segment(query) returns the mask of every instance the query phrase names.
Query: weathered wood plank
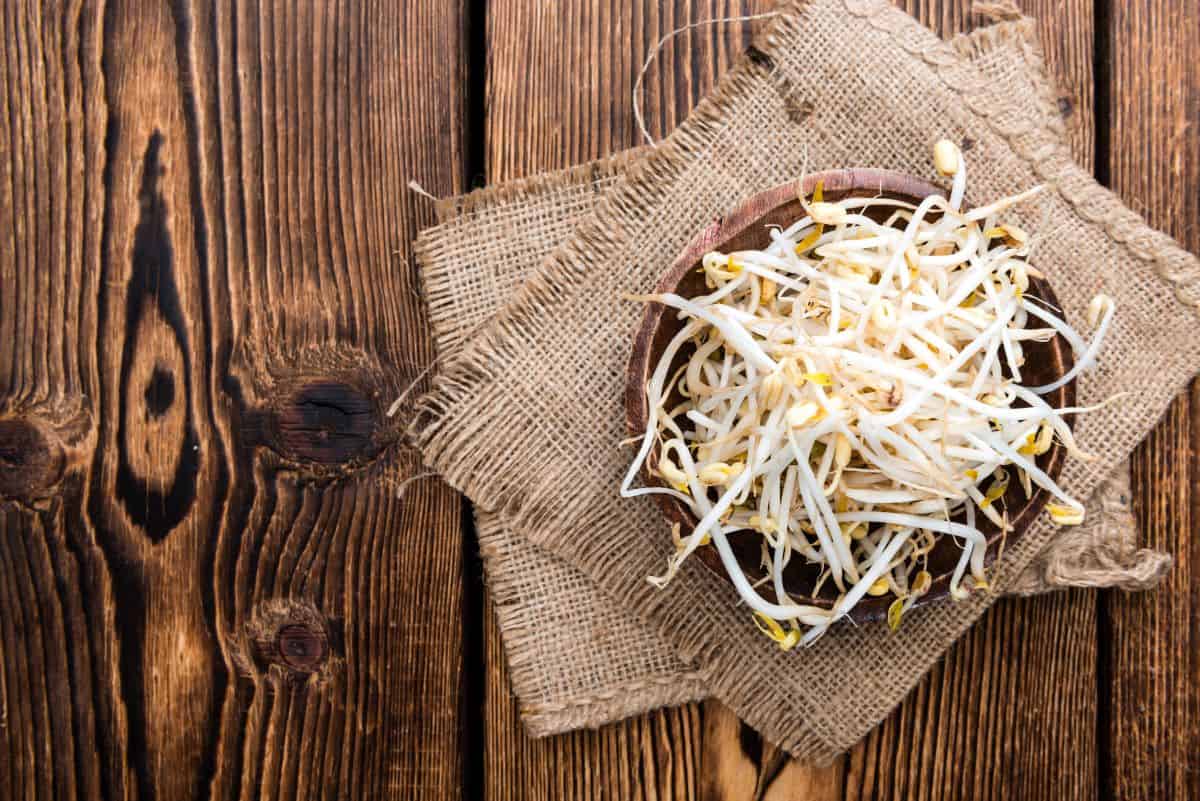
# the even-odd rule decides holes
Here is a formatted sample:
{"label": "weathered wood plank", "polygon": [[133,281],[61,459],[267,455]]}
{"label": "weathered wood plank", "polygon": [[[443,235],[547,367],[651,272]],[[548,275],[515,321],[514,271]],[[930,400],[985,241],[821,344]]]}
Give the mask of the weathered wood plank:
{"label": "weathered wood plank", "polygon": [[[645,58],[657,41],[670,31],[693,22],[758,13],[770,9],[770,0],[686,0],[668,5],[654,2],[624,3],[617,0],[573,0],[551,9],[523,0],[503,0],[489,4],[487,81],[490,101],[486,122],[488,180],[497,181],[586,162],[645,142],[637,134],[631,100],[633,87]],[[659,52],[643,82],[645,120],[652,137],[659,138],[679,124],[746,43],[751,23],[732,22],[698,28],[671,39]]]}
{"label": "weathered wood plank", "polygon": [[383,412],[431,353],[407,252],[411,237],[432,215],[402,188],[411,176],[442,194],[462,189],[463,7],[457,0],[390,3],[156,3],[116,0],[108,5],[7,2],[0,11],[0,229],[9,245],[0,250],[0,685],[0,782],[25,798],[345,798],[459,795],[460,629],[461,590],[459,500],[445,487],[429,481],[394,490],[417,466]]}
{"label": "weathered wood plank", "polygon": [[493,611],[489,604],[486,642],[487,682],[485,690],[485,799],[564,799],[594,801],[601,799],[688,799],[697,797],[699,751],[703,724],[698,705],[689,705],[660,711],[595,731],[584,731],[534,740],[526,735],[518,719],[516,703],[512,698]]}
{"label": "weathered wood plank", "polygon": [[[1174,554],[1175,564],[1160,590],[1146,594],[1105,593],[1102,620],[1110,634],[1111,646],[1105,653],[1107,682],[1101,689],[1108,706],[1102,781],[1106,796],[1121,799],[1200,797],[1200,617],[1195,600],[1200,588],[1200,539],[1196,535],[1200,440],[1200,384],[1193,383],[1190,394],[1179,398],[1135,454],[1133,490],[1138,517],[1149,544]],[[1108,78],[1108,161],[1111,186],[1154,225],[1176,236],[1190,251],[1200,250],[1200,10],[1194,3],[1146,2],[1105,4],[1109,14],[1105,33],[1104,72]]]}
{"label": "weathered wood plank", "polygon": [[[499,0],[488,5],[486,159],[488,182],[501,181],[594,159],[639,144],[630,97],[646,52],[668,31],[693,21],[752,13],[766,9],[768,1],[688,0],[680,3],[566,2],[550,7],[518,0]],[[485,797],[496,799],[694,798],[717,790],[699,774],[714,745],[714,714],[737,730],[739,724],[712,705],[691,705],[608,726],[596,732],[577,732],[532,742],[520,727],[515,702],[510,692],[494,613],[486,613]],[[645,79],[644,111],[650,134],[658,139],[678,124],[742,47],[750,29],[744,24],[731,23],[682,34],[660,52]]]}
{"label": "weathered wood plank", "polygon": [[[1095,780],[1095,725],[1094,592],[1074,591],[1069,594],[1022,601],[1001,600],[908,697],[902,706],[849,755],[846,799],[889,798],[1017,798],[1092,797]],[[1089,644],[1072,643],[1083,637]]]}
{"label": "weathered wood plank", "polygon": [[[95,545],[85,522],[87,482],[76,465],[89,459],[96,435],[90,422],[97,385],[94,376],[101,246],[98,224],[105,203],[99,172],[85,166],[103,163],[104,122],[98,23],[58,4],[5,4],[0,12],[0,163],[5,164],[0,192],[0,346],[0,600],[0,762],[4,787],[27,798],[127,796],[132,785],[118,675],[117,628],[112,617],[113,581],[96,568]],[[107,738],[99,759],[92,758],[94,740]]]}
{"label": "weathered wood plank", "polygon": [[[702,706],[703,734],[697,767],[701,797],[858,798],[900,797],[909,791],[920,797],[955,797],[955,792],[1002,798],[1019,791],[1087,796],[1094,790],[1095,664],[1095,597],[1088,593],[1073,593],[1030,602],[1003,601],[921,686],[898,713],[847,758],[820,772],[783,759],[716,702]],[[566,6],[560,17],[546,18],[514,0],[493,5],[489,25],[488,177],[494,181],[593,158],[635,142],[627,98],[641,61],[630,52],[625,31],[644,31],[632,39],[648,45],[672,25],[652,7],[617,16],[607,8]],[[554,775],[564,763],[565,743],[594,742],[593,747],[570,751],[577,765],[640,764],[637,751],[617,747],[641,721],[612,726],[596,735],[568,735],[532,745],[513,729],[517,717],[507,691],[495,625],[489,618],[488,750],[487,790],[492,797],[525,797],[514,775]],[[1041,31],[1048,59],[1064,91],[1063,103],[1077,157],[1089,161],[1092,147],[1091,3],[1074,0],[1067,10],[1049,0],[1023,3],[1026,13],[1050,18]],[[657,137],[683,117],[680,99],[693,98],[701,87],[678,54],[667,49],[647,78],[647,120]],[[984,21],[969,16],[967,2],[915,3],[910,10],[946,36]],[[746,10],[692,7],[672,24]],[[730,32],[718,32],[716,38],[737,49]],[[728,62],[721,53],[716,68]]]}

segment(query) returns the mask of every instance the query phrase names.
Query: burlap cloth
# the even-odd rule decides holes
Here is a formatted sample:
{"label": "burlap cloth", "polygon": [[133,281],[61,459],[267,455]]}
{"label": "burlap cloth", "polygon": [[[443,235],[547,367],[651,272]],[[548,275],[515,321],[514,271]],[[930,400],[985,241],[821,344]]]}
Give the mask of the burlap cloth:
{"label": "burlap cloth", "polygon": [[1144,585],[1163,569],[1163,557],[1135,551],[1122,461],[1200,364],[1200,343],[1192,335],[1200,286],[1200,264],[1165,235],[1153,231],[1070,160],[1028,22],[1007,23],[946,44],[887,3],[816,0],[789,4],[761,40],[671,137],[653,151],[470,196],[446,208],[449,220],[418,243],[440,347],[451,355],[409,428],[428,461],[483,508],[480,531],[516,688],[535,732],[599,722],[654,705],[714,694],[769,738],[801,757],[823,760],[843,751],[878,722],[995,597],[986,594],[913,612],[895,635],[878,626],[839,626],[809,649],[784,654],[760,636],[730,588],[697,564],[684,568],[666,592],[650,588],[644,577],[661,569],[671,545],[652,504],[617,499],[615,489],[631,453],[623,448],[622,382],[638,306],[619,300],[624,293],[646,291],[694,233],[749,193],[796,177],[802,167],[881,166],[927,176],[931,144],[944,135],[965,143],[974,168],[968,202],[994,198],[1044,181],[1053,187],[1021,222],[1034,229],[1044,216],[1055,231],[1034,259],[1053,282],[1070,319],[1082,320],[1088,299],[1102,289],[1117,299],[1118,312],[1101,365],[1079,381],[1084,403],[1129,391],[1128,400],[1078,420],[1079,441],[1098,458],[1068,463],[1061,482],[1075,496],[1091,498],[1089,514],[1100,522],[1068,537],[1043,519],[997,563],[993,584],[1004,591],[1030,591],[1065,583]]}

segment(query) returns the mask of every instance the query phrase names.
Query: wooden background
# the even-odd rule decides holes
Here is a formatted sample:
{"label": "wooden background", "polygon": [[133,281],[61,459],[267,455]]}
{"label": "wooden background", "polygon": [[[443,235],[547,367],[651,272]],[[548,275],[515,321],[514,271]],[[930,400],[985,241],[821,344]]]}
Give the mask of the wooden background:
{"label": "wooden background", "polygon": [[[1133,459],[1137,510],[1148,540],[1177,558],[1165,588],[1152,595],[1081,592],[999,603],[883,725],[832,767],[815,771],[787,760],[715,702],[659,712],[600,730],[531,741],[520,731],[463,501],[434,479],[416,480],[398,501],[395,487],[422,470],[383,412],[432,356],[409,245],[432,216],[431,205],[404,188],[411,178],[439,196],[593,158],[636,144],[629,94],[644,53],[665,32],[692,21],[765,10],[767,0],[304,0],[300,2],[0,0],[0,799],[33,799],[973,799],[1200,799],[1200,537],[1192,536],[1199,498],[1200,386],[1179,398]],[[1200,251],[1200,8],[1194,0],[1023,0],[1037,18],[1077,157],[1158,226]],[[647,78],[648,121],[656,137],[676,126],[748,40],[745,24],[694,30],[667,47]],[[946,36],[979,25],[968,0],[905,0],[906,9]]]}

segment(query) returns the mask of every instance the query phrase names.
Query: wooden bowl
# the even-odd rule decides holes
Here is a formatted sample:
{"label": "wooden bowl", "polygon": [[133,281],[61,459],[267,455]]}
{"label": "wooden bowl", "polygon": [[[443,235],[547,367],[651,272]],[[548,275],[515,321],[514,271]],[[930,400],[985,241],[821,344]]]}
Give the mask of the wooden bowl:
{"label": "wooden bowl", "polygon": [[[716,220],[693,239],[655,288],[655,294],[672,293],[687,297],[708,293],[700,268],[703,255],[713,250],[732,251],[765,248],[770,242],[767,225],[785,227],[805,215],[797,196],[797,183],[788,183],[754,196],[726,216]],[[626,397],[627,424],[631,435],[643,435],[647,419],[646,385],[667,344],[683,326],[677,315],[661,304],[649,303],[636,333],[627,376]],[[819,180],[824,182],[824,199],[832,202],[850,195],[882,196],[917,204],[928,195],[945,191],[921,179],[883,170],[851,169],[808,175],[798,188],[808,197]],[[1032,385],[1050,383],[1070,369],[1074,361],[1069,345],[1058,336],[1045,343],[1026,342],[1023,378]],[[819,568],[794,560],[785,571],[784,586],[796,602],[829,608],[836,601],[836,591],[830,581],[815,596],[813,592]],[[1013,527],[1007,537],[1006,548],[1015,544],[1046,504],[1049,493],[1038,488],[1029,499],[1014,479],[1003,499]],[[962,551],[951,537],[941,537],[927,560],[933,583],[919,605],[948,597],[950,577]],[[761,577],[759,535],[750,531],[734,532],[729,541],[745,574],[753,581]],[[668,521],[680,523],[685,534],[699,522],[684,503],[667,495],[653,495]],[[893,596],[865,596],[848,615],[858,621],[883,618]],[[1057,441],[1049,451],[1037,458],[1037,465],[1055,479],[1061,471],[1066,451]],[[714,545],[707,545],[695,551],[703,563],[723,579],[730,580]],[[1054,408],[1075,405],[1075,385],[1073,381],[1044,397]],[[996,557],[1002,532],[984,517],[981,528],[989,543],[985,561],[990,564]],[[1029,293],[1057,307],[1057,299],[1045,280],[1031,279]],[[648,469],[658,458],[655,448],[643,469],[643,479],[648,485],[664,483]],[[687,348],[677,355],[671,372],[691,355]],[[884,210],[868,211],[882,221]]]}

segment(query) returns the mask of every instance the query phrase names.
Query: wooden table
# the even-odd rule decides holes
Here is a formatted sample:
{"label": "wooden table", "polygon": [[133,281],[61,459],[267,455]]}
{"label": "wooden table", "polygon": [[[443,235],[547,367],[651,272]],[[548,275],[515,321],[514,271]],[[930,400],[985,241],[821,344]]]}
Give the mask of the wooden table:
{"label": "wooden table", "polygon": [[[384,410],[432,357],[409,242],[433,217],[430,203],[405,188],[411,178],[439,196],[590,159],[636,144],[629,94],[646,49],[666,31],[695,20],[765,10],[766,1],[631,2],[431,0],[298,3],[8,0],[0,4],[0,670],[0,797],[13,799],[452,798],[992,799],[1200,798],[1200,537],[1192,536],[1199,498],[1200,387],[1180,397],[1133,458],[1138,516],[1149,542],[1176,555],[1166,586],[1150,595],[1079,591],[997,604],[880,728],[827,770],[792,764],[715,702],[663,711],[598,730],[532,742],[520,730],[463,500],[434,479],[414,482],[399,501],[394,488],[421,469]],[[1200,251],[1200,8],[1194,0],[1026,0],[1063,91],[1060,103],[1077,157],[1158,226]],[[650,129],[659,136],[680,122],[744,44],[749,28],[737,23],[690,32],[667,48],[646,81]],[[908,10],[945,35],[973,27],[968,0],[908,1]]]}

